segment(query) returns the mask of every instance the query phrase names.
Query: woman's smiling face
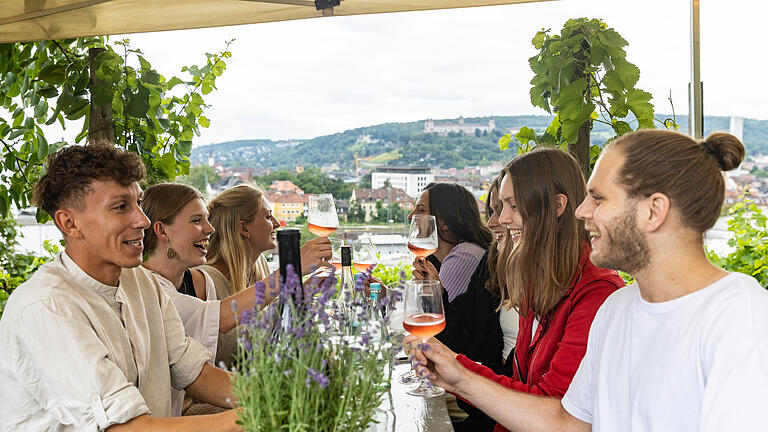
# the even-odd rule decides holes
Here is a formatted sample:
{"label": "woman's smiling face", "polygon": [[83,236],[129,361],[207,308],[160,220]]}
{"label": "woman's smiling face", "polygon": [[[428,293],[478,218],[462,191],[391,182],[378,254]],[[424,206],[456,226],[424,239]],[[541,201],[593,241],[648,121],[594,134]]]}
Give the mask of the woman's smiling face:
{"label": "woman's smiling face", "polygon": [[166,229],[169,245],[178,255],[178,259],[189,267],[205,264],[208,243],[212,234],[215,230],[208,220],[208,212],[202,199],[191,200],[173,219],[173,223],[166,224]]}

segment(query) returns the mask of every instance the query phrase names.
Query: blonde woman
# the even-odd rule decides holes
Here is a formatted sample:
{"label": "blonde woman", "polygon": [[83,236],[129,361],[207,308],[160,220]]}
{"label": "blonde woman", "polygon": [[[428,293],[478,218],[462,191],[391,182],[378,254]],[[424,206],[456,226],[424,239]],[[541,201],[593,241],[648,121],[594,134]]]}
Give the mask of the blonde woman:
{"label": "blonde woman", "polygon": [[[274,230],[280,226],[272,214],[271,205],[260,190],[250,185],[240,185],[222,192],[208,204],[209,220],[216,231],[212,235],[209,243],[207,256],[208,264],[197,268],[209,274],[213,281],[218,299],[224,299],[242,292],[250,285],[269,276],[269,272],[263,252],[277,248]],[[321,237],[309,241],[301,249],[302,274],[307,274],[317,267],[328,266],[331,255],[331,243],[327,238]],[[216,363],[223,362],[229,366],[237,346],[236,331],[232,330],[219,335]],[[238,310],[245,310],[238,301]]]}

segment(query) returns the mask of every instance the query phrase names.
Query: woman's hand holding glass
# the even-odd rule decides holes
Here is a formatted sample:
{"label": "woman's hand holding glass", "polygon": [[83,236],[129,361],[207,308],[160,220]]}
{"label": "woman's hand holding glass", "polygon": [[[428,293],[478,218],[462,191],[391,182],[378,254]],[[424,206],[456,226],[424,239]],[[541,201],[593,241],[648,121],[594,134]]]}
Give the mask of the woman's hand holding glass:
{"label": "woman's hand holding glass", "polygon": [[412,273],[415,280],[431,280],[440,281],[439,277],[439,273],[433,264],[425,259],[418,257],[413,262],[414,269]]}
{"label": "woman's hand holding glass", "polygon": [[[406,283],[405,304],[405,317],[403,325],[406,331],[420,338],[423,344],[432,337],[440,333],[445,327],[445,319],[442,300],[442,292],[439,281],[423,280],[413,280]],[[407,392],[412,395],[422,397],[431,397],[443,394],[444,390],[431,384],[428,379],[423,378],[420,386]],[[416,367],[420,367],[417,362]]]}
{"label": "woman's hand holding glass", "polygon": [[331,243],[327,237],[319,237],[308,241],[302,246],[300,251],[301,255],[302,273],[303,275],[307,275],[321,267],[327,267],[332,256],[332,252]]}

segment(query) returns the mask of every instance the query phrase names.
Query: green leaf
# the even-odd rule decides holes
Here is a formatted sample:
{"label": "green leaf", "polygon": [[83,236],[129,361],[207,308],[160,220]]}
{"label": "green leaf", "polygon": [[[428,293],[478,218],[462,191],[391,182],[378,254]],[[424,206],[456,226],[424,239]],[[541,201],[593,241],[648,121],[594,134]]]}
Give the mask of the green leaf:
{"label": "green leaf", "polygon": [[193,142],[184,140],[183,141],[179,141],[179,153],[187,157],[191,154],[191,151]]}
{"label": "green leaf", "polygon": [[49,118],[44,124],[47,125],[52,125],[60,115],[60,111],[57,107]]}
{"label": "green leaf", "polygon": [[154,161],[154,166],[167,178],[172,178],[175,171],[176,164],[176,160],[172,154],[166,153],[159,158]]}
{"label": "green leaf", "polygon": [[523,126],[520,130],[515,136],[516,140],[522,144],[527,145],[531,141],[536,141],[537,137],[535,131],[529,127]]}
{"label": "green leaf", "polygon": [[167,90],[171,90],[174,87],[179,84],[183,84],[185,82],[183,81],[177,77],[173,76],[167,83]]}
{"label": "green leaf", "polygon": [[75,102],[75,98],[68,86],[64,86],[62,92],[58,98],[56,106],[60,111],[66,112],[69,106]]}
{"label": "green leaf", "polygon": [[629,89],[626,94],[626,103],[628,107],[633,113],[638,120],[640,126],[644,128],[653,128],[653,106],[650,102],[652,95],[649,93],[639,89]]}
{"label": "green leaf", "polygon": [[39,141],[38,145],[37,154],[39,160],[45,160],[48,154],[48,143],[44,136],[40,135],[39,137]]}
{"label": "green leaf", "polygon": [[65,117],[69,120],[75,120],[81,118],[89,109],[89,101],[86,99],[78,99],[70,106],[65,110],[63,110]]}
{"label": "green leaf", "polygon": [[171,125],[171,123],[169,119],[165,118],[158,118],[157,121],[161,128],[166,131],[170,129]]}
{"label": "green leaf", "polygon": [[509,144],[511,140],[511,135],[512,134],[508,133],[504,135],[498,140],[499,147],[501,151],[504,151],[508,149]]}
{"label": "green leaf", "polygon": [[34,112],[34,117],[37,119],[44,119],[46,114],[47,114],[48,109],[48,105],[45,99],[41,99],[35,107]]}
{"label": "green leaf", "polygon": [[140,63],[141,68],[143,71],[150,70],[151,70],[151,65],[143,56],[139,55],[137,56]]}
{"label": "green leaf", "polygon": [[9,208],[9,203],[7,194],[3,193],[4,194],[0,194],[0,217],[4,218],[8,216]]}
{"label": "green leaf", "polygon": [[56,85],[63,84],[65,80],[65,75],[66,69],[63,64],[55,64],[44,67],[38,74],[37,78],[49,84]]}
{"label": "green leaf", "polygon": [[627,123],[623,121],[618,120],[614,120],[613,122],[612,120],[612,125],[617,135],[620,136],[627,133],[632,132],[632,130],[631,126]]}
{"label": "green leaf", "polygon": [[111,85],[98,85],[91,88],[92,103],[97,106],[105,105],[106,104],[111,103],[114,95],[114,93]]}
{"label": "green leaf", "polygon": [[9,171],[14,171],[15,169],[16,158],[14,152],[10,152],[6,154],[4,164],[4,168]]}
{"label": "green leaf", "polygon": [[50,216],[40,207],[38,207],[36,211],[36,219],[38,223],[44,223],[50,220]]}
{"label": "green leaf", "polygon": [[587,80],[583,78],[574,81],[566,86],[561,88],[560,92],[555,99],[553,97],[553,104],[558,107],[558,111],[561,117],[574,118],[570,115],[564,113],[566,112],[571,113],[575,109],[579,109],[584,102],[584,94],[587,89]]}
{"label": "green leaf", "polygon": [[55,97],[59,94],[58,90],[54,87],[48,87],[41,89],[39,92],[40,95],[46,98],[51,98]]}
{"label": "green leaf", "polygon": [[199,122],[200,126],[207,128],[210,126],[210,122],[209,119],[204,116],[200,116],[198,119],[198,124]]}
{"label": "green leaf", "polygon": [[[618,90],[629,89],[635,86],[640,76],[640,70],[633,64],[623,59],[614,59],[613,63],[614,67],[613,72],[616,78],[612,84],[621,86],[616,88]],[[609,88],[609,90],[613,90],[609,84],[604,82]],[[608,76],[609,72],[605,74]]]}
{"label": "green leaf", "polygon": [[160,77],[158,73],[157,72],[152,70],[148,70],[148,71],[143,72],[141,76],[141,80],[146,83],[153,85],[158,85]]}
{"label": "green leaf", "polygon": [[7,138],[8,140],[12,140],[22,135],[28,131],[28,129],[24,127],[17,127],[19,128],[14,128],[14,129]]}
{"label": "green leaf", "polygon": [[137,93],[131,95],[125,108],[125,112],[129,115],[140,118],[145,116],[150,108],[149,101],[149,91],[145,86],[140,86]]}

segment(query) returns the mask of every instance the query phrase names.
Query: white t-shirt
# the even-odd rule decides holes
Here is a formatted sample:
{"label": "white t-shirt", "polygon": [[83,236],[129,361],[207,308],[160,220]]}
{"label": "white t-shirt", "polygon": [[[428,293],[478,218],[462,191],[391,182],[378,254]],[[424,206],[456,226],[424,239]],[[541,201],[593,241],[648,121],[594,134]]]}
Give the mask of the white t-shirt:
{"label": "white t-shirt", "polygon": [[171,388],[184,389],[197,378],[204,364],[212,355],[200,344],[186,336],[177,311],[154,277],[143,267],[123,269],[117,287],[101,284],[84,271],[63,251],[51,262],[41,266],[29,280],[17,288],[9,299],[0,324],[0,431],[98,431],[144,414],[162,417],[171,416]]}
{"label": "white t-shirt", "polygon": [[751,277],[738,273],[732,273],[704,289],[667,302],[653,303],[642,300],[637,284],[622,288],[610,296],[599,310],[591,326],[586,354],[562,402],[563,407],[573,416],[592,425],[592,431],[614,432],[689,431],[768,431],[768,411],[765,407],[765,395],[768,390],[768,293]]}
{"label": "white t-shirt", "polygon": [[500,326],[503,334],[503,345],[502,358],[506,360],[510,353],[515,346],[519,329],[519,315],[516,309],[502,306],[499,315]]}

